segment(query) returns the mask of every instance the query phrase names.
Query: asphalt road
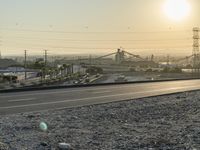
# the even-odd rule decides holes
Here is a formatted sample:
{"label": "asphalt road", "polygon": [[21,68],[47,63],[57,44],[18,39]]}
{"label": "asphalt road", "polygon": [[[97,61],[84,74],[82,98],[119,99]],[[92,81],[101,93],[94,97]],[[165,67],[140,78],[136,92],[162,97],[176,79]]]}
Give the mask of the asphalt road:
{"label": "asphalt road", "polygon": [[187,80],[183,81],[173,81],[161,82],[145,83],[133,84],[111,85],[101,86],[87,87],[71,88],[50,90],[30,91],[27,92],[5,93],[0,94],[0,115],[11,114],[26,112],[32,112],[53,109],[67,108],[87,105],[105,103],[133,99],[159,95],[187,91],[195,90],[200,89],[200,80]]}

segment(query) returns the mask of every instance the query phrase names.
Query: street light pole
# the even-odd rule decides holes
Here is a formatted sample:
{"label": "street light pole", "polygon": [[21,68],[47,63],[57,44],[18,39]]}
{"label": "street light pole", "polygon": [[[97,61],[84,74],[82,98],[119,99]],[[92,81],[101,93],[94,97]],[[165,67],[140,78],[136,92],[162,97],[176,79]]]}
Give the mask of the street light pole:
{"label": "street light pole", "polygon": [[25,76],[25,80],[27,80],[27,69],[26,71],[27,67],[27,50],[25,50],[24,53],[24,64]]}

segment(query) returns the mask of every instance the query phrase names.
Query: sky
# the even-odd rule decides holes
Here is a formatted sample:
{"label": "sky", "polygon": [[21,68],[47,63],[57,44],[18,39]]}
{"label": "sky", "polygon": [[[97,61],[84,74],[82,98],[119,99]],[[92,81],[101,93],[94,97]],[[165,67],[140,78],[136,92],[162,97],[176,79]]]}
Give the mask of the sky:
{"label": "sky", "polygon": [[188,55],[192,53],[192,28],[200,25],[200,10],[198,6],[200,6],[200,0],[187,0],[191,8],[191,9],[187,16],[178,21],[169,18],[164,12],[163,8],[167,0],[0,0],[0,50],[3,55],[22,55],[26,49],[30,55],[33,55],[43,53],[43,50],[49,50],[50,55],[73,54],[96,54],[111,53],[121,47],[126,50],[135,54],[148,55],[153,53],[157,54]]}

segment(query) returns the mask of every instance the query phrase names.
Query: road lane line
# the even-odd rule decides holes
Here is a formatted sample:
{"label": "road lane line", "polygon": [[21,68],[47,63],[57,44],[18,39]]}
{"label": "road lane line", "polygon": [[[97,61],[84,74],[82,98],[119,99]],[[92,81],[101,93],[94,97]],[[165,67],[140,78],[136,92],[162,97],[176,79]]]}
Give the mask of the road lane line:
{"label": "road lane line", "polygon": [[98,91],[96,92],[91,92],[94,94],[98,94],[109,93],[113,91]]}
{"label": "road lane line", "polygon": [[27,98],[25,99],[20,99],[12,100],[8,100],[8,102],[15,102],[28,101],[36,100],[36,98]]}
{"label": "road lane line", "polygon": [[[186,86],[188,87],[183,87],[169,88],[165,89],[153,90],[149,91],[137,92],[132,92],[120,94],[108,95],[104,96],[92,97],[83,98],[70,100],[71,99],[65,100],[52,102],[38,103],[34,104],[20,105],[12,106],[4,107],[0,107],[0,109],[5,109],[20,108],[34,106],[39,106],[43,105],[56,104],[68,102],[74,102],[84,100],[97,99],[104,98],[115,97],[127,95],[131,95],[142,94],[154,92],[160,92],[165,91],[178,90],[182,89],[189,90],[189,89],[186,88],[195,88],[199,89],[199,86]],[[195,89],[190,89],[190,90],[194,90]],[[178,92],[180,91],[176,91]]]}

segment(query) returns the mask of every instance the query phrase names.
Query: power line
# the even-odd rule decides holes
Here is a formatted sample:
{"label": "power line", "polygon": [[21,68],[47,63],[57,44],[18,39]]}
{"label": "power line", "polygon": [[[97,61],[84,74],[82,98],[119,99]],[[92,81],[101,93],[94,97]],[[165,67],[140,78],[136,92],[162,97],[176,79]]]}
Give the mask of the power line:
{"label": "power line", "polygon": [[[72,44],[67,44],[65,43],[60,46],[58,44],[54,44],[52,43],[51,45],[47,43],[43,43],[39,44],[35,43],[21,42],[12,42],[12,45],[18,46],[29,47],[33,46],[34,47],[39,47],[43,48],[47,47],[52,48],[69,48],[73,47],[71,48],[77,47],[81,49],[83,48],[85,49],[90,48],[88,49],[94,48],[92,49],[97,48],[101,47],[100,48],[102,47],[100,46],[107,47],[111,47],[109,46],[114,47],[112,46],[117,45],[117,47],[122,44],[120,43],[115,44],[109,43],[104,43],[104,46],[100,43],[97,44],[97,43],[91,47],[91,45],[89,46],[89,45],[85,43],[79,43],[79,46],[75,46],[78,44],[75,45],[71,43]],[[182,44],[183,43],[171,43],[171,44],[164,42],[161,42],[157,43],[147,43],[149,44],[145,46],[165,46],[168,47],[173,45],[175,46],[176,44],[176,46],[180,45],[180,47],[191,46],[192,44],[191,42],[187,42],[186,44],[186,42]],[[122,45],[124,45],[125,46],[127,45],[132,46],[130,45],[134,46],[144,46],[144,45],[145,44],[141,45],[141,43],[127,43]],[[7,44],[4,44],[4,48],[6,45]],[[88,45],[88,47],[86,47],[87,45]],[[10,44],[9,47],[11,46]],[[99,45],[100,44],[102,45]],[[105,46],[106,45],[108,46]]]}
{"label": "power line", "polygon": [[[60,49],[73,49],[82,50],[80,49],[85,50],[92,50],[90,49],[97,50],[113,50],[114,49],[115,50],[119,47],[100,47],[102,48],[98,47],[52,47],[50,48],[53,48],[57,49],[55,48]],[[175,49],[182,48],[180,49],[185,48],[191,48],[189,45],[188,47],[186,46],[184,47],[174,47],[160,48],[150,48],[153,49],[166,49],[164,50],[169,49]],[[124,49],[151,49],[149,48],[142,48],[132,47],[128,47]]]}
{"label": "power line", "polygon": [[191,32],[191,30],[168,30],[152,31],[119,31],[121,32],[115,31],[86,31],[88,32],[84,31],[69,31],[53,30],[40,30],[26,29],[22,29],[6,28],[0,28],[3,30],[17,31],[28,32],[36,32],[51,33],[69,34],[128,34],[141,33],[139,34],[144,33],[144,34],[149,33],[167,33],[182,32]]}
{"label": "power line", "polygon": [[188,37],[186,38],[178,38],[180,39],[176,38],[177,39],[173,38],[159,39],[132,39],[128,40],[122,39],[123,40],[111,39],[106,40],[98,39],[90,39],[86,40],[80,39],[63,39],[65,38],[61,39],[51,38],[52,39],[43,38],[45,39],[40,38],[36,38],[24,37],[17,37],[15,38],[14,36],[15,41],[16,39],[31,40],[44,40],[48,41],[52,40],[61,41],[76,42],[136,42],[151,41],[149,42],[156,41],[179,41],[192,40],[192,39]]}
{"label": "power line", "polygon": [[[15,44],[15,46],[8,46],[11,47],[15,47],[16,49],[16,45],[17,45],[22,48],[29,47],[29,49],[33,48],[32,49],[38,48],[36,49],[42,49],[46,47],[46,48],[50,48],[55,50],[56,49],[70,49],[85,50],[90,50],[94,49],[92,50],[112,49],[116,49],[120,46],[112,47],[114,46],[108,47],[84,47],[68,46],[60,46],[46,45],[42,45],[36,44],[38,45],[34,44],[36,45],[32,44],[25,44],[27,45],[26,47],[23,43],[23,46],[19,46],[22,44]],[[169,46],[161,48],[163,49],[167,49],[172,48],[170,49],[177,48],[175,49],[179,48],[183,49],[184,48],[191,48],[191,45],[189,44],[185,45],[181,44],[181,46]],[[144,47],[140,46],[136,46],[134,47],[126,47],[129,49],[147,49],[143,46]],[[155,48],[153,49],[160,49],[155,46],[151,49]],[[160,47],[162,46],[158,46]]]}

